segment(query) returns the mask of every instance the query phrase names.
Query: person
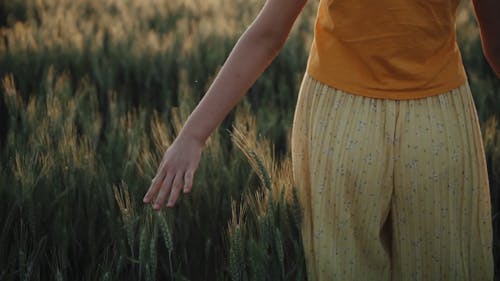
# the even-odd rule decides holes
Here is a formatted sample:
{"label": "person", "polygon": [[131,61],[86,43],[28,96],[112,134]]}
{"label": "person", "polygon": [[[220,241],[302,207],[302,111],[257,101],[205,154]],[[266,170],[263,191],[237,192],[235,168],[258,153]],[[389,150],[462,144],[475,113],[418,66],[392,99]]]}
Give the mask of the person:
{"label": "person", "polygon": [[[292,128],[292,158],[294,179],[304,211],[302,233],[308,280],[493,280],[492,234],[488,177],[477,115],[455,37],[455,16],[458,0],[423,1],[417,0],[347,1],[343,0],[320,0],[309,59],[299,93]],[[191,192],[194,175],[207,139],[216,127],[243,97],[284,45],[293,24],[307,0],[267,0],[256,18],[241,36],[212,84],[164,155],[143,201],[159,211],[163,205],[173,207],[181,192]],[[500,77],[500,2],[495,0],[473,0],[485,56],[495,73]]]}

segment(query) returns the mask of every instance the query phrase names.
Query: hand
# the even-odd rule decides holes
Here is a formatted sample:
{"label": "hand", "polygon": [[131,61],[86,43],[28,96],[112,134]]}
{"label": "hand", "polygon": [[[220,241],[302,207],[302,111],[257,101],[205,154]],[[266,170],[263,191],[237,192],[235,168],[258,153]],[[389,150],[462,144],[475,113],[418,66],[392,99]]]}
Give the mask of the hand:
{"label": "hand", "polygon": [[177,138],[166,151],[155,176],[143,200],[144,203],[151,203],[155,197],[153,209],[159,211],[164,204],[167,197],[169,197],[167,207],[173,207],[180,194],[181,188],[186,193],[190,192],[192,187],[194,174],[199,164],[204,145],[193,138]]}

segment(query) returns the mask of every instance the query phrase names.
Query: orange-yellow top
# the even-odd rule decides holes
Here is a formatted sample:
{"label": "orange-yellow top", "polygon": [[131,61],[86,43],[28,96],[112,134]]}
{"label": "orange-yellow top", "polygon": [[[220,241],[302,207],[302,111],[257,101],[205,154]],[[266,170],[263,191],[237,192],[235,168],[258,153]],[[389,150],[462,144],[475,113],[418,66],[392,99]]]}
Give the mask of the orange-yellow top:
{"label": "orange-yellow top", "polygon": [[377,98],[400,99],[411,99],[427,97],[446,92],[461,85],[467,79],[456,40],[455,29],[456,11],[460,0],[320,0],[316,21],[314,38],[308,62],[307,73],[317,80],[333,87],[353,94]]}

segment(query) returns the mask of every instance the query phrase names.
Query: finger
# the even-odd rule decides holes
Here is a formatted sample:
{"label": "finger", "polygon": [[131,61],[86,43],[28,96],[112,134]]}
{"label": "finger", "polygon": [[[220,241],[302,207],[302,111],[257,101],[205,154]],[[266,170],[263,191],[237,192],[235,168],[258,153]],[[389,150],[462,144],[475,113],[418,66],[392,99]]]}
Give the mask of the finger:
{"label": "finger", "polygon": [[191,170],[187,170],[184,176],[184,184],[183,189],[184,193],[189,193],[191,190],[193,182],[193,178],[194,172]]}
{"label": "finger", "polygon": [[164,178],[166,170],[167,170],[165,166],[166,164],[166,153],[165,153],[162,158],[157,170],[156,176],[152,179],[152,182],[148,190],[143,199],[144,204],[145,203],[149,203],[151,202],[153,197],[157,194],[160,188]]}
{"label": "finger", "polygon": [[164,172],[162,171],[154,177],[150,186],[143,199],[144,204],[145,203],[149,203],[151,202],[153,197],[157,194],[161,186],[163,178],[164,178]]}
{"label": "finger", "polygon": [[175,178],[172,184],[172,189],[170,193],[170,197],[168,203],[167,202],[167,207],[173,207],[179,196],[181,188],[182,188],[183,177],[182,173],[178,173]]}
{"label": "finger", "polygon": [[167,171],[167,174],[161,186],[161,188],[157,197],[153,208],[156,210],[162,209],[161,208],[170,192],[172,182],[173,178],[173,173],[168,173]]}

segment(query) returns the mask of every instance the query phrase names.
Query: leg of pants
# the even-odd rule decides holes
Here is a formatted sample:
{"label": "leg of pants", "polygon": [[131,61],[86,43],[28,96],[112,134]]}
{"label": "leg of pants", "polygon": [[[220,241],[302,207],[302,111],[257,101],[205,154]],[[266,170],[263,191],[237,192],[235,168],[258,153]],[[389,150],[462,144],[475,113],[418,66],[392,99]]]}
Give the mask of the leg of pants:
{"label": "leg of pants", "polygon": [[292,137],[292,154],[294,178],[304,210],[302,233],[309,281],[339,280],[493,280],[492,234],[488,178],[478,121],[473,101],[467,84],[450,92],[428,98],[413,100],[383,100],[351,95],[324,85],[305,75],[298,98],[294,119]]}

